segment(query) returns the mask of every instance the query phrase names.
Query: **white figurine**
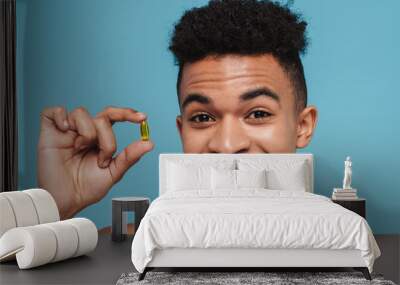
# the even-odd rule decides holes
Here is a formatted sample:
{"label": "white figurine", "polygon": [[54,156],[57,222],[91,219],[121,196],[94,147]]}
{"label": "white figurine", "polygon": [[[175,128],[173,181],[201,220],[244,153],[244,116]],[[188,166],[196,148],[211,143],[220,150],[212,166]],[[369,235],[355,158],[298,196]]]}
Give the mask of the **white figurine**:
{"label": "white figurine", "polygon": [[344,164],[345,164],[344,176],[343,185],[343,189],[352,189],[351,185],[352,175],[352,162],[350,157],[348,156]]}

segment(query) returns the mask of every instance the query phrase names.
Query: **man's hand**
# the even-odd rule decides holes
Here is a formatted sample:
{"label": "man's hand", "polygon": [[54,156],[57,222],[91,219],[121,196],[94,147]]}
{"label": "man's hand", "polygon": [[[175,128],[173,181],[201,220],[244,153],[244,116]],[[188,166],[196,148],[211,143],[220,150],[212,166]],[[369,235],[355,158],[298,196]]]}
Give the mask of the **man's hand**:
{"label": "man's hand", "polygon": [[151,141],[136,141],[127,146],[121,153],[113,157],[116,150],[116,140],[112,128],[113,122],[128,122],[139,123],[146,119],[146,115],[129,108],[119,108],[109,107],[92,118],[85,108],[78,108],[69,113],[62,107],[44,109],[41,114],[41,127],[38,148],[38,183],[40,187],[50,192],[56,201],[62,219],[69,218],[87,206],[98,201],[106,195],[113,185],[121,179],[126,171],[142,157],[145,153],[151,151],[154,145]]}

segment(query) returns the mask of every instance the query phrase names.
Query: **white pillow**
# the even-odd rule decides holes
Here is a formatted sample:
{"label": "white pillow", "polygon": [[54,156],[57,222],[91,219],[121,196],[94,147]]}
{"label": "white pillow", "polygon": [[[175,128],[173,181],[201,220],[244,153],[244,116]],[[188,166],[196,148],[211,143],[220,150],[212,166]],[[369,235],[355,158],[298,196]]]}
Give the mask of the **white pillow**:
{"label": "white pillow", "polygon": [[241,188],[267,188],[267,183],[266,170],[238,170],[218,169],[212,168],[211,173],[211,181],[213,190],[222,190],[220,189],[229,190],[237,190]]}
{"label": "white pillow", "polygon": [[199,158],[200,154],[195,158],[191,158],[189,154],[188,157],[176,158],[167,161],[166,163],[166,167],[169,167],[169,164],[174,164],[181,165],[185,167],[212,167],[218,169],[236,169],[236,163],[235,159],[219,158],[213,159],[207,158],[207,155],[203,158]]}
{"label": "white pillow", "polygon": [[212,189],[215,190],[221,189],[230,190],[236,190],[236,170],[226,169],[220,169],[212,168],[211,173]]}
{"label": "white pillow", "polygon": [[211,167],[201,166],[191,166],[189,167],[171,162],[167,166],[167,191],[181,191],[197,189],[211,189]]}
{"label": "white pillow", "polygon": [[267,171],[268,189],[277,190],[286,190],[301,191],[305,192],[308,184],[304,169],[305,165],[303,162],[303,164],[299,164],[294,167],[290,169],[275,169]]}
{"label": "white pillow", "polygon": [[236,170],[237,182],[237,188],[267,188],[267,172],[264,168],[263,170]]}
{"label": "white pillow", "polygon": [[311,188],[311,182],[309,178],[310,171],[306,160],[293,160],[289,159],[273,160],[251,159],[238,159],[238,168],[241,170],[255,170],[266,169],[267,189],[282,190],[305,191]]}

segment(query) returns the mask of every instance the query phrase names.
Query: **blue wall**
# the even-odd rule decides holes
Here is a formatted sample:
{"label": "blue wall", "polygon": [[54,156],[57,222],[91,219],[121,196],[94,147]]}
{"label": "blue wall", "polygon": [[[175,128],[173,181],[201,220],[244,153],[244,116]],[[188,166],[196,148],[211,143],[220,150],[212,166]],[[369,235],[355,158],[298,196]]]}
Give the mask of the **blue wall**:
{"label": "blue wall", "polygon": [[[176,68],[167,47],[173,24],[188,7],[203,5],[207,1],[121,0],[116,1],[96,0],[17,0],[17,56],[20,144],[20,189],[36,186],[36,147],[38,139],[40,111],[46,106],[63,105],[70,110],[83,105],[94,115],[108,105],[132,107],[148,113],[152,139],[156,146],[154,151],[142,158],[109,193],[102,201],[82,211],[79,215],[89,217],[100,227],[111,224],[111,197],[143,194],[153,199],[158,195],[158,154],[164,152],[182,152],[181,146],[175,123],[178,108],[175,90]],[[398,150],[400,143],[399,95],[400,37],[400,22],[396,15],[400,8],[398,0],[385,1],[385,5],[378,5],[379,1],[337,1],[295,1],[294,8],[302,12],[309,25],[310,48],[303,58],[309,91],[309,102],[319,108],[319,122],[313,142],[304,152],[314,153],[316,161],[315,192],[329,196],[333,188],[341,185],[345,155],[351,155],[353,159],[353,186],[359,189],[359,194],[367,199],[367,218],[375,233],[400,233],[400,157]],[[138,127],[131,124],[115,125],[119,151],[133,140],[138,138]]]}

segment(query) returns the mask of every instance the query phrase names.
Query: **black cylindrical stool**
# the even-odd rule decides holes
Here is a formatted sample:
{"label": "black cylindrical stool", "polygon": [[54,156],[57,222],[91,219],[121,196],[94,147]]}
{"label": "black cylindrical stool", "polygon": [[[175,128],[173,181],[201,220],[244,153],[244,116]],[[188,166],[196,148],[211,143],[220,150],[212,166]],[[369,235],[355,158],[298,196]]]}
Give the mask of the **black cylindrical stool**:
{"label": "black cylindrical stool", "polygon": [[112,241],[121,241],[125,240],[127,233],[127,212],[135,212],[135,233],[139,226],[140,222],[144,216],[149,206],[150,202],[149,198],[141,197],[122,197],[118,198],[112,198]]}

